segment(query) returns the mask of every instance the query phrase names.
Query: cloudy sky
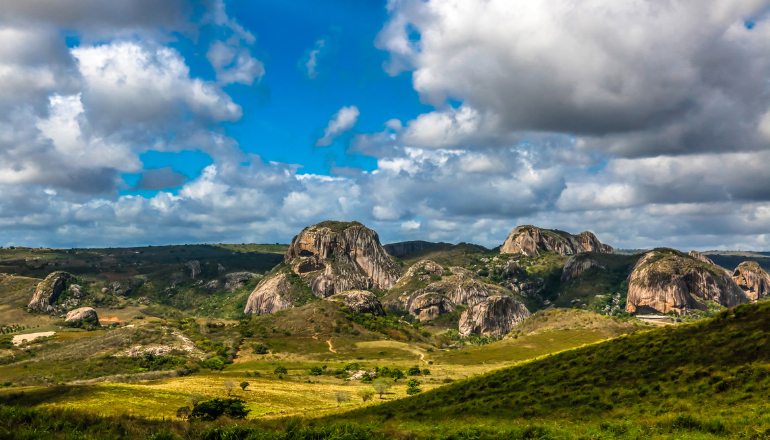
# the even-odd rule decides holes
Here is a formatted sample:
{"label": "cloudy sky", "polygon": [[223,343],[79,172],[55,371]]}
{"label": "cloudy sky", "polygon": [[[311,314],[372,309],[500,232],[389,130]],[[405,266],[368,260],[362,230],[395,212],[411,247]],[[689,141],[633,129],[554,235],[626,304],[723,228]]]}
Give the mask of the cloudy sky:
{"label": "cloudy sky", "polygon": [[325,219],[358,220],[378,231],[383,242],[420,239],[499,246],[513,227],[525,223],[575,232],[592,229],[602,241],[623,249],[667,245],[683,249],[770,249],[770,0],[392,0],[388,1],[156,0],[3,0],[0,15],[0,245],[80,247],[219,242],[287,242],[303,227]]}

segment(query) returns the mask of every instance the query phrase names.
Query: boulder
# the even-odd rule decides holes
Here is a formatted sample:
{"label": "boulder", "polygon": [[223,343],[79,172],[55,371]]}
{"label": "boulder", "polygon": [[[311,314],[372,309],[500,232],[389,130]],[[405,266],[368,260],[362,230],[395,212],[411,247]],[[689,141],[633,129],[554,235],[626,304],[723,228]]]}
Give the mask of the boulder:
{"label": "boulder", "polygon": [[63,271],[58,271],[50,274],[41,282],[37,286],[31,301],[28,305],[28,308],[45,312],[54,312],[55,310],[53,306],[66,288],[67,281],[74,278],[71,274]]}
{"label": "boulder", "polygon": [[691,309],[708,310],[708,300],[726,307],[732,307],[748,301],[748,297],[724,269],[673,249],[661,248],[647,253],[635,265],[629,277],[629,287],[626,308],[628,313],[649,312],[666,313],[673,311],[683,314]]}
{"label": "boulder", "polygon": [[384,245],[385,251],[390,255],[396,257],[401,257],[407,254],[413,253],[433,246],[436,244],[431,242],[423,241],[408,241],[402,242],[388,244]]}
{"label": "boulder", "polygon": [[389,256],[380,243],[377,233],[357,222],[346,223],[331,221],[326,221],[305,229],[293,239],[284,259],[286,264],[290,265],[293,271],[306,281],[316,296],[323,298],[348,290],[373,288],[387,290],[397,281],[401,271],[399,265]]}
{"label": "boulder", "polygon": [[593,233],[587,231],[574,235],[563,231],[544,229],[529,225],[517,227],[511,232],[499,251],[504,254],[521,254],[527,256],[537,256],[541,250],[553,252],[563,255],[572,255],[584,252],[614,253],[614,249],[608,245],[601,243]]}
{"label": "boulder", "polygon": [[590,257],[584,253],[580,253],[569,258],[562,270],[561,281],[562,283],[579,276],[584,272],[592,268],[602,270],[607,269],[604,265],[595,259]]}
{"label": "boulder", "polygon": [[257,274],[249,272],[236,272],[225,275],[223,279],[224,283],[224,287],[226,291],[232,292],[237,289],[247,284],[249,280],[258,276]]}
{"label": "boulder", "polygon": [[466,310],[461,316],[459,326],[459,333],[463,336],[468,336],[472,334],[476,334],[482,336],[495,336],[507,334],[519,323],[531,315],[528,309],[521,303],[508,296],[500,296],[496,295],[487,298]]}
{"label": "boulder", "polygon": [[381,304],[377,297],[372,293],[368,291],[356,290],[350,290],[331,296],[329,300],[342,302],[349,310],[356,314],[363,313],[368,313],[377,316],[384,316],[385,313]]}
{"label": "boulder", "polygon": [[98,325],[99,322],[97,312],[93,308],[87,307],[83,307],[81,308],[75,309],[67,313],[65,321],[69,323],[80,322],[86,320],[90,320],[94,324]]}
{"label": "boulder", "polygon": [[255,314],[259,315],[275,313],[277,311],[293,307],[293,300],[291,297],[291,287],[289,282],[285,273],[281,273],[264,279],[249,296],[244,312],[245,315]]}
{"label": "boulder", "polygon": [[760,267],[759,263],[752,261],[746,261],[739,264],[733,273],[733,279],[736,283],[746,294],[749,300],[756,301],[766,296],[770,293],[770,277],[766,271]]}

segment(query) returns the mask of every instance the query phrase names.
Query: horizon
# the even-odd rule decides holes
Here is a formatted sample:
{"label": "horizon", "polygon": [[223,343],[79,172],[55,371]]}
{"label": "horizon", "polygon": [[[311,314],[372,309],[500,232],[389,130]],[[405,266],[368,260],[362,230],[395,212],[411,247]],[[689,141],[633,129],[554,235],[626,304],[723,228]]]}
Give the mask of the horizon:
{"label": "horizon", "polygon": [[378,232],[385,243],[416,240],[498,246],[516,224],[569,231],[589,230],[617,248],[744,249],[770,250],[770,91],[766,88],[770,70],[770,6],[767,2],[711,0],[697,4],[678,0],[661,9],[655,2],[621,3],[597,0],[593,8],[571,8],[568,0],[525,2],[450,2],[442,0],[344,1],[276,3],[264,0],[122,0],[101,4],[10,0],[0,11],[0,34],[6,44],[0,56],[0,188],[0,245],[66,248],[117,247],[132,243],[286,242],[302,228],[329,218],[355,218]]}

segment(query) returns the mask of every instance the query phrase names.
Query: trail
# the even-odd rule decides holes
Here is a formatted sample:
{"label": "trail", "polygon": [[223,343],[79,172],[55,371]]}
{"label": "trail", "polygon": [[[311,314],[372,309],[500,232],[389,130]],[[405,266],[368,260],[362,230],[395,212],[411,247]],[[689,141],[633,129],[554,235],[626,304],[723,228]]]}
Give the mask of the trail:
{"label": "trail", "polygon": [[315,334],[310,337],[317,340],[318,339],[317,335],[319,334],[317,333],[315,333]]}
{"label": "trail", "polygon": [[326,341],[328,343],[330,352],[337,353],[337,351],[333,349],[331,341],[331,339],[330,339]]}
{"label": "trail", "polygon": [[420,354],[420,360],[426,364],[429,364],[429,362],[424,359],[425,355],[424,354]]}

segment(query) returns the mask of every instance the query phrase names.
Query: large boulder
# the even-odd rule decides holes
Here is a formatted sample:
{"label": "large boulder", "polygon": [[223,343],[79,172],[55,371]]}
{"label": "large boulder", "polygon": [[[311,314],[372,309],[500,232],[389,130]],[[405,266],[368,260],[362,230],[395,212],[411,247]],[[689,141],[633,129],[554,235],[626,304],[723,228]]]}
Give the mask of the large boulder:
{"label": "large boulder", "polygon": [[766,271],[760,267],[759,263],[752,261],[746,261],[737,266],[733,274],[733,279],[736,283],[746,294],[749,300],[755,301],[767,296],[770,292],[770,277]]}
{"label": "large boulder", "polygon": [[235,273],[230,273],[224,276],[223,280],[225,290],[232,292],[241,287],[247,284],[250,279],[260,276],[254,273],[248,272],[233,272]]}
{"label": "large boulder", "polygon": [[703,261],[697,258],[672,249],[660,248],[645,254],[635,265],[629,277],[629,287],[626,308],[628,313],[649,312],[667,313],[673,311],[683,314],[692,309],[707,310],[710,301],[729,308],[748,301],[748,297],[732,278],[730,273],[718,266]]}
{"label": "large boulder", "polygon": [[593,233],[587,231],[574,235],[563,231],[544,229],[529,225],[517,227],[511,232],[499,251],[504,254],[521,254],[527,256],[538,256],[541,250],[553,252],[563,255],[572,255],[584,252],[614,253],[614,249],[608,245],[601,243]]}
{"label": "large boulder", "polygon": [[293,307],[294,300],[291,294],[292,289],[288,279],[288,275],[284,273],[265,278],[255,289],[249,296],[244,312],[245,315],[255,314],[259,315],[275,313],[277,311]]}
{"label": "large boulder", "polygon": [[65,321],[69,323],[90,322],[91,324],[98,325],[99,323],[97,312],[93,308],[87,307],[83,307],[81,308],[75,309],[67,313]]}
{"label": "large boulder", "polygon": [[595,259],[590,257],[590,255],[585,253],[580,253],[569,258],[562,270],[561,281],[562,283],[579,276],[584,272],[590,269],[595,269],[602,270],[607,267]]}
{"label": "large boulder", "polygon": [[377,297],[372,293],[368,291],[358,290],[350,290],[331,296],[329,300],[341,302],[352,312],[357,314],[362,313],[368,313],[377,316],[384,316],[385,314],[383,307]]}
{"label": "large boulder", "polygon": [[459,326],[459,333],[463,336],[468,336],[472,334],[476,334],[482,336],[494,336],[507,334],[519,323],[531,315],[524,305],[510,297],[504,296],[491,296],[471,307],[461,315]]}
{"label": "large boulder", "polygon": [[71,274],[63,271],[58,271],[50,274],[41,282],[37,286],[31,301],[28,305],[28,308],[45,312],[54,312],[55,308],[53,306],[67,287],[67,281],[74,278]]}
{"label": "large boulder", "polygon": [[387,290],[396,282],[400,275],[400,267],[387,253],[380,243],[377,233],[357,222],[348,223],[331,221],[327,221],[305,228],[292,242],[285,256],[285,263],[291,265],[293,271],[306,281],[316,296],[323,298],[348,290],[373,288]]}

